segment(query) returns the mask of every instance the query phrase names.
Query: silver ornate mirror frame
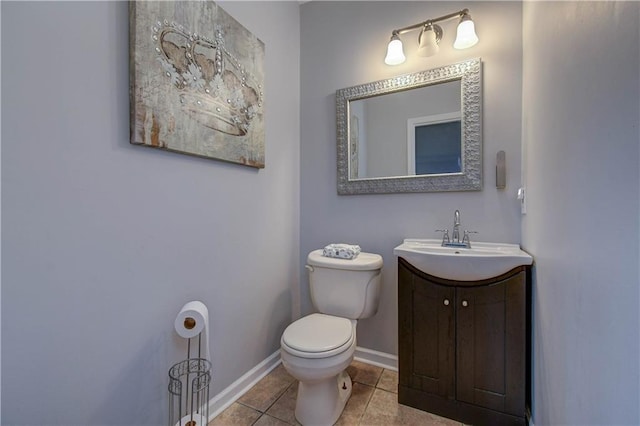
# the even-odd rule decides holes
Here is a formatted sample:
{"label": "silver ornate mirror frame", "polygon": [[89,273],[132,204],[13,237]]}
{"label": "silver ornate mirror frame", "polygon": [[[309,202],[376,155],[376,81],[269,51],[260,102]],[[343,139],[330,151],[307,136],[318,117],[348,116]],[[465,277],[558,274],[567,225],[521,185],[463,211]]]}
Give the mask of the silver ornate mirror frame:
{"label": "silver ornate mirror frame", "polygon": [[[337,190],[340,195],[369,194],[402,192],[407,193],[453,191],[474,191],[482,189],[482,86],[480,58],[476,58],[437,68],[336,90],[337,135]],[[462,171],[458,173],[430,175],[404,176],[350,179],[349,168],[350,102],[376,96],[419,88],[453,80],[461,80],[462,144]]]}

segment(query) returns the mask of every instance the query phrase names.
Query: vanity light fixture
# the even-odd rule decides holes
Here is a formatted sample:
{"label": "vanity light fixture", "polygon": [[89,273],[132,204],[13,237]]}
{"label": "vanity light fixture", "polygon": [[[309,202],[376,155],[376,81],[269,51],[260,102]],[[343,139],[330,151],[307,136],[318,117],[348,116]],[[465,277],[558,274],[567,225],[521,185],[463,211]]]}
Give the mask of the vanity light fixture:
{"label": "vanity light fixture", "polygon": [[463,10],[402,28],[393,30],[390,41],[387,48],[387,53],[385,59],[385,63],[389,65],[397,65],[403,63],[406,59],[403,51],[403,47],[400,35],[414,30],[421,29],[418,39],[418,55],[426,57],[434,55],[439,51],[439,42],[442,38],[443,32],[442,28],[435,23],[446,21],[451,19],[460,18],[457,30],[457,36],[455,41],[453,47],[457,49],[465,49],[473,46],[478,42],[478,38],[475,32],[475,26],[472,20],[468,8]]}

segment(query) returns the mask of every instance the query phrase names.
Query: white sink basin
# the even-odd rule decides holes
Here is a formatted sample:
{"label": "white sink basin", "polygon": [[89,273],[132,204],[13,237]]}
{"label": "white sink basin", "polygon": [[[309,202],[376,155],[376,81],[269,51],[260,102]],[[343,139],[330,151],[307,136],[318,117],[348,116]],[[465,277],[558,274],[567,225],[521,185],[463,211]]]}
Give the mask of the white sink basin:
{"label": "white sink basin", "polygon": [[518,266],[533,264],[533,258],[516,244],[471,242],[471,248],[447,247],[442,247],[440,239],[405,239],[404,243],[394,248],[394,254],[405,259],[416,268],[430,275],[445,279],[460,281],[476,281],[495,277],[507,272]]}

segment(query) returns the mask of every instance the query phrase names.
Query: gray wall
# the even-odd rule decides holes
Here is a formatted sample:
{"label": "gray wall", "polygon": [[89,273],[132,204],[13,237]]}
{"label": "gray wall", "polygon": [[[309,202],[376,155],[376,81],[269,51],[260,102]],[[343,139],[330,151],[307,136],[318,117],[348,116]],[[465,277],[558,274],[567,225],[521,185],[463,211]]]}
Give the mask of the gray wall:
{"label": "gray wall", "polygon": [[524,51],[523,124],[528,212],[523,221],[523,244],[536,260],[536,277],[534,289],[534,396],[533,419],[536,426],[556,424],[605,425],[639,424],[639,277],[639,121],[640,68],[638,23],[640,4],[636,2],[526,2],[524,8]]}
{"label": "gray wall", "polygon": [[184,302],[197,298],[209,306],[213,365],[212,396],[219,392],[278,349],[281,333],[291,318],[292,292],[298,289],[299,227],[299,8],[295,2],[220,3],[224,9],[266,43],[266,168],[261,170],[129,145],[128,2],[2,2],[2,424],[167,424],[167,369],[186,355],[186,343],[172,330],[175,317]]}
{"label": "gray wall", "polygon": [[[460,209],[463,228],[478,231],[477,240],[520,243],[520,211],[515,195],[520,182],[521,94],[521,7],[520,3],[488,2],[459,3],[453,2],[322,2],[307,2],[301,6],[301,268],[308,252],[332,242],[349,242],[361,244],[363,250],[381,254],[384,259],[383,286],[380,309],[375,317],[360,321],[358,328],[358,345],[392,354],[397,353],[397,309],[396,262],[392,249],[407,237],[438,238],[434,230],[452,226],[454,209]],[[335,93],[337,89],[436,67],[479,56],[483,61],[484,101],[483,107],[484,167],[484,187],[482,192],[338,196],[336,189],[336,144]],[[386,66],[383,61],[392,29],[456,11],[468,6],[476,23],[480,43],[472,49],[459,51],[452,48],[456,32],[456,21],[443,24],[444,35],[439,54],[429,59],[415,56],[418,32],[402,36],[408,61],[397,67]],[[505,149],[507,157],[507,190],[496,190],[494,177],[495,155]],[[301,273],[301,313],[311,312],[306,274]]]}

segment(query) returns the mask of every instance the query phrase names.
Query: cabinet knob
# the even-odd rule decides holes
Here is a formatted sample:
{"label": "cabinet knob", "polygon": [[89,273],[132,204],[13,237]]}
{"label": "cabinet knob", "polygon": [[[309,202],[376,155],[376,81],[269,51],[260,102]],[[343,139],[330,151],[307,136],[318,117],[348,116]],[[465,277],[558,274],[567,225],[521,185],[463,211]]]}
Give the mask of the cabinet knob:
{"label": "cabinet knob", "polygon": [[444,299],[443,304],[446,306],[448,306],[450,303],[449,299]]}
{"label": "cabinet knob", "polygon": [[462,306],[465,307],[469,306],[468,305],[468,302],[465,300],[462,301]]}

